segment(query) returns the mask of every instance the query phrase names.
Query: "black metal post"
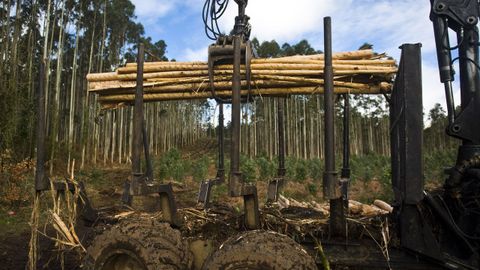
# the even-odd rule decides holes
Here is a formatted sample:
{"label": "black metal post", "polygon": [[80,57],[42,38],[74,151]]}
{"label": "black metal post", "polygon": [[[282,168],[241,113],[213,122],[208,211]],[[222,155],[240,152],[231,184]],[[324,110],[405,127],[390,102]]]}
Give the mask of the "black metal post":
{"label": "black metal post", "polygon": [[218,164],[217,175],[217,179],[223,182],[225,177],[224,156],[224,105],[220,101],[219,106],[218,128]]}
{"label": "black metal post", "polygon": [[45,64],[42,58],[40,65],[39,83],[37,93],[37,123],[36,128],[37,136],[36,140],[37,148],[37,152],[36,154],[37,158],[36,162],[35,183],[35,188],[37,192],[49,189],[49,185],[48,180],[45,175],[45,162],[46,158],[45,145],[45,94],[44,90],[45,72]]}
{"label": "black metal post", "polygon": [[392,174],[392,184],[395,195],[396,204],[405,203],[403,204],[417,205],[424,197],[423,160],[422,156],[423,142],[423,119],[421,63],[421,44],[404,44],[400,47],[402,51],[399,68],[397,74],[391,97],[390,117]]}
{"label": "black metal post", "polygon": [[455,119],[455,107],[453,95],[452,82],[454,79],[454,73],[451,60],[452,61],[449,38],[448,33],[444,32],[448,29],[448,25],[446,19],[438,16],[432,13],[431,18],[433,25],[437,51],[437,63],[438,61],[440,79],[443,84],[445,89],[447,110],[448,114],[448,118],[449,124],[453,123]]}
{"label": "black metal post", "polygon": [[[463,36],[458,35],[459,45],[459,56],[460,82],[461,106],[463,110],[468,106],[470,102],[476,102],[476,106],[480,107],[480,76],[477,64],[479,61],[479,46],[478,48],[479,39],[478,28],[474,27],[473,28],[465,30]],[[463,139],[463,144],[469,144],[469,142]]]}
{"label": "black metal post", "polygon": [[143,138],[144,154],[146,162],[146,173],[145,173],[148,180],[153,180],[153,168],[152,161],[150,156],[149,147],[148,135],[145,121],[144,120],[142,116],[142,126]]}
{"label": "black metal post", "polygon": [[141,43],[138,44],[137,61],[137,72],[136,87],[134,109],[133,127],[132,146],[132,172],[133,176],[132,183],[132,188],[136,188],[138,178],[141,174],[141,154],[142,144],[143,122],[143,78],[144,56],[144,45]]}
{"label": "black metal post", "polygon": [[391,96],[390,112],[392,188],[393,188],[397,213],[399,232],[402,246],[421,253],[437,258],[443,256],[432,232],[429,222],[425,222],[423,215],[418,206],[424,198],[423,167],[422,151],[423,147],[423,121],[421,55],[421,44],[404,44],[400,47],[402,51],[399,66]]}
{"label": "black metal post", "polygon": [[323,180],[323,189],[324,197],[330,200],[330,218],[329,222],[330,228],[330,232],[332,236],[338,236],[345,235],[345,217],[344,213],[343,202],[339,188],[339,185],[335,168],[334,127],[334,98],[333,79],[332,46],[331,18],[326,16],[324,19],[324,33],[325,65],[324,70],[325,92],[324,96],[325,118],[325,170]]}
{"label": "black metal post", "polygon": [[349,94],[343,94],[344,101],[343,122],[343,164],[341,172],[341,178],[340,180],[342,197],[344,202],[344,208],[348,210],[348,190],[350,177],[351,173],[349,161],[350,161],[350,148],[349,137],[350,113],[350,109]]}
{"label": "black metal post", "polygon": [[350,178],[350,167],[349,162],[350,154],[349,131],[350,113],[350,109],[349,94],[344,94],[343,96],[344,100],[343,123],[343,165],[341,173],[341,177],[344,178]]}
{"label": "black metal post", "polygon": [[278,144],[279,150],[278,148],[279,154],[279,164],[277,174],[278,177],[284,177],[286,172],[285,165],[285,140],[284,119],[284,98],[279,98],[278,101],[277,117],[278,125],[278,140],[279,138]]}
{"label": "black metal post", "polygon": [[233,72],[232,85],[232,118],[231,154],[231,167],[229,181],[229,192],[231,196],[239,196],[242,192],[242,180],[239,166],[240,156],[240,125],[241,79],[240,69],[241,61],[241,36],[235,35],[233,40],[234,50]]}

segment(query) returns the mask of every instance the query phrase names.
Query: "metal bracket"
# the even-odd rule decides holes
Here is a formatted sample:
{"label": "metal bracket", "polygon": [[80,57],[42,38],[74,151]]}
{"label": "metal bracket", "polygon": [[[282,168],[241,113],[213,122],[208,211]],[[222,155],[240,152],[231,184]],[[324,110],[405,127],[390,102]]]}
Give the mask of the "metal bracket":
{"label": "metal bracket", "polygon": [[269,181],[267,191],[267,203],[270,203],[275,202],[278,200],[278,196],[280,188],[283,186],[284,182],[284,178],[283,177],[279,177],[277,178],[272,179],[274,180]]}
{"label": "metal bracket", "polygon": [[213,186],[218,185],[224,183],[224,180],[223,180],[217,176],[217,178],[216,179],[212,179],[204,180],[201,182],[198,196],[197,201],[204,209],[208,209],[210,205],[210,199],[211,191]]}
{"label": "metal bracket", "polygon": [[200,185],[199,193],[198,194],[197,203],[199,203],[203,204],[203,208],[206,209],[209,207],[210,193],[212,185],[212,184],[211,180],[203,180]]}
{"label": "metal bracket", "polygon": [[143,182],[138,184],[135,188],[132,188],[130,181],[126,181],[124,187],[124,192],[122,196],[122,202],[128,205],[131,205],[134,196],[143,196],[153,194],[159,194],[160,205],[163,216],[162,220],[169,223],[173,225],[180,226],[181,222],[180,218],[178,217],[176,204],[171,183],[166,184],[150,183],[152,182],[147,183]]}
{"label": "metal bracket", "polygon": [[[210,45],[208,49],[208,59],[209,81],[211,91],[213,97],[217,102],[222,103],[230,103],[233,101],[231,99],[227,99],[216,95],[214,84],[214,71],[216,65],[225,64],[233,64],[233,36],[222,36],[217,40],[215,44]],[[249,91],[251,88],[251,60],[254,55],[250,41],[246,41],[241,44],[241,60],[245,65],[245,76],[247,83],[247,87]],[[242,97],[242,103],[250,101],[248,97]]]}
{"label": "metal bracket", "polygon": [[178,216],[176,202],[174,198],[172,185],[170,184],[162,184],[158,186],[158,193],[160,197],[160,203],[162,211],[163,216],[163,220],[173,225],[180,226],[182,220]]}
{"label": "metal bracket", "polygon": [[252,230],[260,228],[260,219],[258,199],[256,185],[246,185],[243,190],[244,206],[244,223],[247,229]]}
{"label": "metal bracket", "polygon": [[479,103],[473,99],[458,115],[452,124],[448,126],[447,131],[448,134],[455,137],[460,139],[467,140],[477,145],[480,145],[480,139],[478,135],[480,132],[480,127],[475,124],[470,124],[475,122],[479,119],[480,115],[480,107],[476,105]]}
{"label": "metal bracket", "polygon": [[432,0],[432,13],[439,15],[446,16],[450,19],[450,26],[456,31],[460,30],[461,27],[474,27],[478,22],[479,11],[478,8],[478,0],[465,0],[461,1],[455,0]]}

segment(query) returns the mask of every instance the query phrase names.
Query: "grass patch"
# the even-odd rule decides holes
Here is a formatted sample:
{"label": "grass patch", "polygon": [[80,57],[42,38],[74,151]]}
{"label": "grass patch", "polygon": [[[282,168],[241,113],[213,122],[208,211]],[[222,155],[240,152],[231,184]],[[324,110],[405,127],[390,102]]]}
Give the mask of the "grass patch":
{"label": "grass patch", "polygon": [[8,236],[16,236],[29,229],[29,225],[28,222],[30,218],[31,211],[31,207],[22,207],[15,209],[11,209],[0,207],[0,237]]}

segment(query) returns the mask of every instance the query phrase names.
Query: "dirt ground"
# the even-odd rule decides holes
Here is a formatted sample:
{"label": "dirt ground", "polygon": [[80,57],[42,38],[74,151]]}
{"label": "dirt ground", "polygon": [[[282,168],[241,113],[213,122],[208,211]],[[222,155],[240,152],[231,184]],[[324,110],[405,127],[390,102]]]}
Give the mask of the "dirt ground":
{"label": "dirt ground", "polygon": [[[10,209],[0,207],[0,269],[10,270],[25,269],[28,261],[28,248],[30,237],[30,228],[28,224],[31,208],[27,206],[15,210],[13,216]],[[121,196],[124,182],[129,176],[130,168],[125,165],[122,166],[104,166],[100,169],[91,168],[77,174],[76,179],[84,182],[87,188],[87,193],[95,207],[98,208],[120,204]],[[182,183],[174,183],[174,190],[178,208],[195,207],[198,185],[190,176]],[[350,198],[355,200],[368,201],[372,200],[385,192],[382,184],[374,179],[368,182],[353,182],[350,188]],[[40,243],[38,269],[62,269],[58,253],[52,241],[40,235]],[[284,189],[288,196],[302,201],[313,200],[321,202],[321,190],[313,194],[308,190],[307,184],[317,184],[308,179],[301,183],[291,181],[287,183]],[[242,200],[238,198],[230,198],[227,194],[225,186],[215,188],[213,195],[213,200],[224,202],[239,211],[242,207]],[[135,199],[134,207],[152,212],[158,210],[157,200],[153,196],[141,199]],[[75,251],[66,253],[64,269],[81,269],[79,260]],[[86,243],[92,238],[92,230],[79,224],[77,231],[79,237]],[[257,181],[257,186],[261,207],[265,201],[267,181]],[[213,146],[206,152],[193,147],[185,152],[194,154],[182,154],[183,158],[190,156],[200,156],[212,151]],[[215,175],[215,169],[213,165],[209,170],[209,175]],[[52,235],[52,228],[47,228],[47,234]]]}
{"label": "dirt ground", "polygon": [[[28,224],[28,207],[24,211],[23,216],[18,218],[24,220],[16,224],[17,229],[12,229],[10,224],[9,231],[0,233],[0,269],[24,269],[28,261],[28,245],[30,238],[30,232]],[[106,184],[98,190],[88,188],[88,193],[95,207],[103,207],[111,205],[119,204],[123,180],[128,173],[128,168],[111,168],[105,170],[103,176],[107,179],[113,179],[114,184]],[[62,269],[58,254],[52,241],[40,235],[40,243],[38,269]],[[178,184],[174,189],[179,208],[193,207],[196,202],[196,197],[197,187],[192,181],[187,179],[186,183],[182,185]],[[140,205],[146,211],[154,211],[158,210],[158,205],[155,197],[148,197],[146,198],[139,198],[134,201],[134,207],[140,208]],[[214,192],[215,199],[226,203],[237,209],[241,209],[242,203],[241,199],[227,197],[222,190]],[[66,252],[65,263],[64,269],[80,269],[80,262],[75,252]],[[79,237],[86,242],[92,238],[92,230],[79,224],[77,231]],[[367,186],[362,185],[352,189],[355,193],[354,197],[365,196],[357,192],[363,193],[365,189],[373,188],[378,188],[379,184],[371,183]],[[265,202],[266,187],[266,183],[258,183],[259,197],[260,202]],[[285,188],[293,193],[302,194],[303,185],[299,188],[293,183],[289,183]],[[53,229],[47,229],[48,235],[54,235]]]}

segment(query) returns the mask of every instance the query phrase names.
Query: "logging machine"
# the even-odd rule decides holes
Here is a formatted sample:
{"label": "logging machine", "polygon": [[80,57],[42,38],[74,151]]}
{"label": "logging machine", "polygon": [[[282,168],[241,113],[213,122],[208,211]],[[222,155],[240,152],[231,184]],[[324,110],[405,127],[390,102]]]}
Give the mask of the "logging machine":
{"label": "logging machine", "polygon": [[[227,184],[229,196],[244,198],[243,231],[216,247],[209,247],[206,241],[186,241],[177,229],[182,221],[177,211],[173,190],[170,184],[156,182],[153,178],[145,123],[143,117],[143,63],[145,51],[142,45],[138,46],[137,79],[134,109],[132,175],[126,183],[123,200],[126,205],[131,204],[133,196],[158,194],[163,219],[146,221],[128,220],[115,226],[96,237],[89,249],[84,268],[91,269],[312,269],[326,267],[324,254],[333,269],[480,269],[480,131],[480,76],[478,19],[480,6],[478,0],[431,0],[430,18],[433,24],[441,83],[445,86],[448,115],[447,134],[461,140],[455,165],[445,171],[448,176],[442,189],[431,193],[424,190],[422,149],[423,139],[423,118],[420,44],[402,44],[399,67],[392,93],[385,95],[390,106],[392,187],[394,192],[394,209],[393,214],[377,218],[389,221],[393,240],[382,250],[370,237],[354,238],[354,229],[346,217],[348,204],[349,160],[349,96],[344,94],[343,135],[343,167],[339,178],[335,169],[334,128],[334,107],[331,21],[329,17],[324,19],[325,63],[325,169],[323,181],[323,193],[330,203],[329,228],[319,228],[318,234],[294,240],[281,234],[260,230],[260,215],[256,186],[245,183],[240,172],[240,109],[242,102],[248,102],[251,96],[241,94],[242,75],[248,82],[250,58],[256,57],[249,42],[250,30],[249,18],[245,13],[248,0],[235,0],[238,6],[238,15],[235,19],[235,26],[229,36],[220,33],[217,21],[227,8],[228,0],[207,0],[203,9],[206,36],[216,41],[209,48],[208,63],[212,95],[220,105],[218,141],[218,171],[216,177],[201,183],[198,200],[205,210],[209,208],[212,186]],[[41,68],[38,105],[38,123],[36,187],[37,192],[48,190],[50,185],[44,172],[45,152],[43,73]],[[279,101],[278,112],[279,166],[276,178],[269,182],[267,198],[269,202],[275,202],[284,180],[285,166],[283,103]],[[232,99],[216,97],[213,81],[214,69],[221,64],[233,64]],[[223,106],[226,102],[232,105],[231,166],[227,181],[225,181],[223,123]],[[452,65],[458,61],[461,99],[459,108],[455,107],[453,92],[454,71]],[[98,222],[99,216],[86,199],[81,201],[82,217],[91,223]],[[146,173],[141,172],[140,160],[142,147],[146,158]],[[449,29],[456,33],[457,46],[450,46]],[[319,252],[318,238],[322,240],[323,252]],[[68,188],[57,184],[56,189],[62,192]]]}

